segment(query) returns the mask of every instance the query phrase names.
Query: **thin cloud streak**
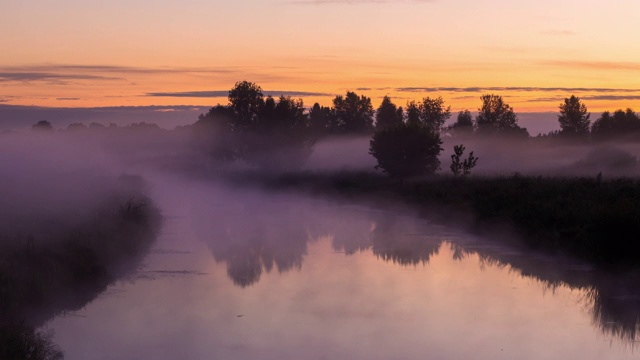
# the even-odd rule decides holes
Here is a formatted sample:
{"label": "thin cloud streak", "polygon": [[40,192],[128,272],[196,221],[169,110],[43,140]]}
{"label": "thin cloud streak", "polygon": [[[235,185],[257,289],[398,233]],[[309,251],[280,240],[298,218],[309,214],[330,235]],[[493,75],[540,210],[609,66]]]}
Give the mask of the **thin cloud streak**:
{"label": "thin cloud streak", "polygon": [[[640,95],[589,95],[585,96],[579,96],[580,100],[586,101],[590,100],[597,101],[608,101],[631,100],[640,100]],[[545,98],[540,98],[528,99],[524,102],[542,102],[561,101],[565,99],[565,97],[547,97]]]}
{"label": "thin cloud streak", "polygon": [[[228,90],[215,90],[211,91],[198,91],[176,92],[155,92],[147,93],[143,96],[158,97],[190,97],[195,98],[226,97],[230,94]],[[264,95],[279,96],[333,96],[333,94],[317,92],[296,91],[286,90],[282,91],[278,90],[263,90]]]}
{"label": "thin cloud streak", "polygon": [[41,64],[43,65],[11,66],[0,67],[0,73],[4,74],[39,73],[62,74],[70,72],[75,73],[103,73],[126,74],[155,74],[178,73],[233,73],[245,70],[244,69],[227,67],[214,68],[200,67],[139,67],[108,65],[88,65],[66,64]]}
{"label": "thin cloud streak", "polygon": [[121,78],[86,74],[63,74],[48,72],[0,72],[0,82],[24,82],[47,81],[82,80],[121,80]]}
{"label": "thin cloud streak", "polygon": [[614,93],[636,93],[640,92],[640,89],[601,88],[569,87],[402,87],[394,89],[399,92],[485,92],[498,91],[521,92],[556,92],[560,91],[565,92],[591,92]]}
{"label": "thin cloud streak", "polygon": [[304,5],[321,5],[344,4],[350,5],[371,4],[410,4],[433,3],[437,0],[294,0],[285,2],[289,4]]}
{"label": "thin cloud streak", "polygon": [[561,60],[554,60],[550,61],[543,61],[539,64],[550,66],[563,67],[575,69],[577,68],[599,70],[615,70],[636,71],[640,71],[640,62],[626,62],[604,61],[583,61]]}

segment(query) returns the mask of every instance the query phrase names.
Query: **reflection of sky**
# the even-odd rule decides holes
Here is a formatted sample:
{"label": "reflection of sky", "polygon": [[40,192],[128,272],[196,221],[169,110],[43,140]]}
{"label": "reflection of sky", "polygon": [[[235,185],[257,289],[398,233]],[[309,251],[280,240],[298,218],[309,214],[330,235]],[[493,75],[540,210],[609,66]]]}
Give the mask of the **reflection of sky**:
{"label": "reflection of sky", "polygon": [[[54,2],[5,0],[0,15],[0,48],[11,50],[0,53],[0,86],[0,101],[15,104],[70,106],[147,105],[212,105],[221,98],[148,97],[144,94],[162,92],[226,91],[237,81],[245,79],[257,82],[266,89],[340,94],[346,89],[373,88],[365,92],[376,99],[388,93],[402,103],[428,94],[396,91],[408,87],[540,87],[638,89],[639,51],[636,39],[639,27],[635,14],[640,13],[640,3],[634,0],[617,0],[613,3],[591,0],[543,0],[534,2],[497,0],[479,2],[474,0],[428,1],[397,0],[381,1],[246,0],[240,1],[89,1],[63,0]],[[569,90],[521,92],[506,89],[500,91],[518,111],[544,110],[555,111],[560,99],[571,94]],[[588,104],[593,111],[639,105],[638,93],[590,91],[578,94],[590,99]],[[441,92],[454,109],[478,107],[478,93]],[[307,96],[306,103],[317,101],[328,104],[331,97]],[[96,67],[70,68],[66,65],[92,65]]]}
{"label": "reflection of sky", "polygon": [[[217,202],[209,195],[193,198],[202,188],[190,184],[181,190],[165,191],[159,200],[168,218],[167,227],[156,248],[160,249],[147,258],[142,280],[117,284],[106,294],[74,316],[56,319],[51,325],[56,331],[55,341],[63,347],[68,359],[175,358],[204,359],[284,359],[288,358],[415,359],[433,358],[494,359],[534,359],[547,358],[618,359],[635,356],[615,340],[613,346],[597,327],[593,327],[583,293],[560,286],[552,290],[532,279],[521,277],[509,268],[481,262],[475,254],[456,260],[448,242],[425,263],[407,266],[381,260],[368,250],[347,255],[336,244],[335,234],[316,235],[308,242],[301,267],[284,272],[263,272],[258,282],[246,287],[238,287],[228,278],[226,262],[213,260],[210,246],[199,238],[193,219],[202,208],[193,203],[210,203],[209,209],[230,210],[232,200],[219,193]],[[409,217],[402,217],[393,232],[419,237],[428,242],[441,240],[470,241],[466,236],[437,226],[431,234],[423,228],[423,220],[411,225]],[[372,214],[360,208],[341,207],[335,211],[346,224],[352,223],[360,232],[368,233],[379,227],[363,220]],[[309,216],[306,210],[316,206],[289,199],[302,216]],[[202,274],[172,274],[153,272],[160,270],[192,270]],[[271,208],[263,203],[258,209]],[[277,217],[276,212],[264,217]]]}

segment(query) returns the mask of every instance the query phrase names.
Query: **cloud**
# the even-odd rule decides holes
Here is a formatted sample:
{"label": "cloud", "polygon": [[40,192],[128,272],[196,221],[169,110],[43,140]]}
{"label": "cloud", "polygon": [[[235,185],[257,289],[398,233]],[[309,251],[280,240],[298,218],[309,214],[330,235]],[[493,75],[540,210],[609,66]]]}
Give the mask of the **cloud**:
{"label": "cloud", "polygon": [[0,72],[0,82],[23,82],[46,81],[82,80],[115,80],[120,79],[115,77],[108,77],[96,75],[84,74],[64,74],[48,72],[23,72],[19,71],[13,72],[9,71]]}
{"label": "cloud", "polygon": [[547,61],[538,62],[543,65],[572,68],[572,69],[579,68],[597,70],[623,70],[640,71],[640,62],[627,62],[605,61],[596,61],[552,60]]}
{"label": "cloud", "polygon": [[[227,90],[214,90],[210,91],[197,91],[175,92],[155,92],[147,93],[143,96],[160,97],[176,97],[205,98],[228,97],[229,91]],[[296,91],[286,90],[263,90],[264,95],[281,96],[332,96],[332,94],[317,92]]]}
{"label": "cloud", "polygon": [[462,92],[491,92],[495,91],[520,92],[590,92],[613,93],[636,93],[640,92],[640,89],[606,88],[569,87],[402,87],[395,90],[399,92]]}
{"label": "cloud", "polygon": [[88,65],[66,64],[39,64],[41,65],[13,66],[0,67],[0,73],[16,74],[33,72],[36,73],[65,74],[70,73],[74,74],[91,73],[126,74],[155,74],[178,73],[231,73],[243,70],[225,67],[216,68],[200,67],[195,67],[191,68],[185,67],[137,67],[110,65]]}
{"label": "cloud", "polygon": [[[640,100],[640,95],[586,95],[584,96],[579,96],[580,100],[585,101],[591,100],[596,101],[602,100],[603,101],[628,100]],[[566,98],[560,96],[556,97],[545,97],[529,99],[525,100],[525,102],[543,102],[562,101]]]}
{"label": "cloud", "polygon": [[80,100],[80,98],[76,97],[58,97],[60,98],[56,98],[56,100],[61,101],[67,101]]}
{"label": "cloud", "polygon": [[355,89],[358,91],[373,91],[371,90],[381,91],[393,89],[390,87],[379,87],[375,88],[367,87],[360,87]]}
{"label": "cloud", "polygon": [[596,95],[592,96],[586,96],[580,98],[583,100],[640,100],[640,95]]}
{"label": "cloud", "polygon": [[285,1],[290,4],[305,5],[320,5],[343,4],[351,5],[370,4],[397,4],[401,3],[408,4],[433,3],[437,0],[293,0],[291,1]]}
{"label": "cloud", "polygon": [[0,83],[7,82],[21,82],[25,83],[36,82],[47,82],[53,84],[65,84],[70,81],[89,80],[125,80],[128,75],[152,75],[175,74],[184,74],[199,75],[233,73],[242,73],[245,69],[237,68],[216,68],[196,67],[192,68],[182,67],[137,67],[102,65],[47,64],[42,64],[38,65],[12,66],[0,66]]}

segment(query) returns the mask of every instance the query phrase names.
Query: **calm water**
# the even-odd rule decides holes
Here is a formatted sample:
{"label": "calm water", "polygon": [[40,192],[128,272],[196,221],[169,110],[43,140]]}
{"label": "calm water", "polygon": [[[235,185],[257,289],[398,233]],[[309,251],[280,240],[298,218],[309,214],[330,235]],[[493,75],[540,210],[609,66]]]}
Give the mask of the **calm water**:
{"label": "calm water", "polygon": [[55,331],[55,340],[63,349],[67,359],[574,359],[614,359],[639,358],[634,344],[639,300],[631,290],[583,266],[560,264],[557,260],[531,255],[418,218],[407,211],[391,212],[284,195],[269,195],[245,190],[233,191],[205,184],[165,178],[156,180],[153,191],[167,218],[164,229],[155,247],[138,272],[114,286],[80,311],[55,318],[47,326]]}

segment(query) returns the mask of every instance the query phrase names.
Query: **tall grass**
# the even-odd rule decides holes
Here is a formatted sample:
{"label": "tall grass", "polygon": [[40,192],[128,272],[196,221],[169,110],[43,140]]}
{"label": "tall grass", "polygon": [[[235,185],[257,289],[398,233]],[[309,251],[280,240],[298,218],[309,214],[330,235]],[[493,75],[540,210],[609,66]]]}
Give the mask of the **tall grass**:
{"label": "tall grass", "polygon": [[62,311],[80,308],[92,300],[110,284],[135,266],[148,250],[154,241],[160,220],[159,212],[150,199],[143,194],[128,191],[114,194],[92,214],[84,223],[53,239],[42,240],[30,235],[1,240],[0,245],[0,326],[2,334],[0,338],[0,359],[59,359],[54,345],[50,344],[50,338],[35,330],[37,326]]}

